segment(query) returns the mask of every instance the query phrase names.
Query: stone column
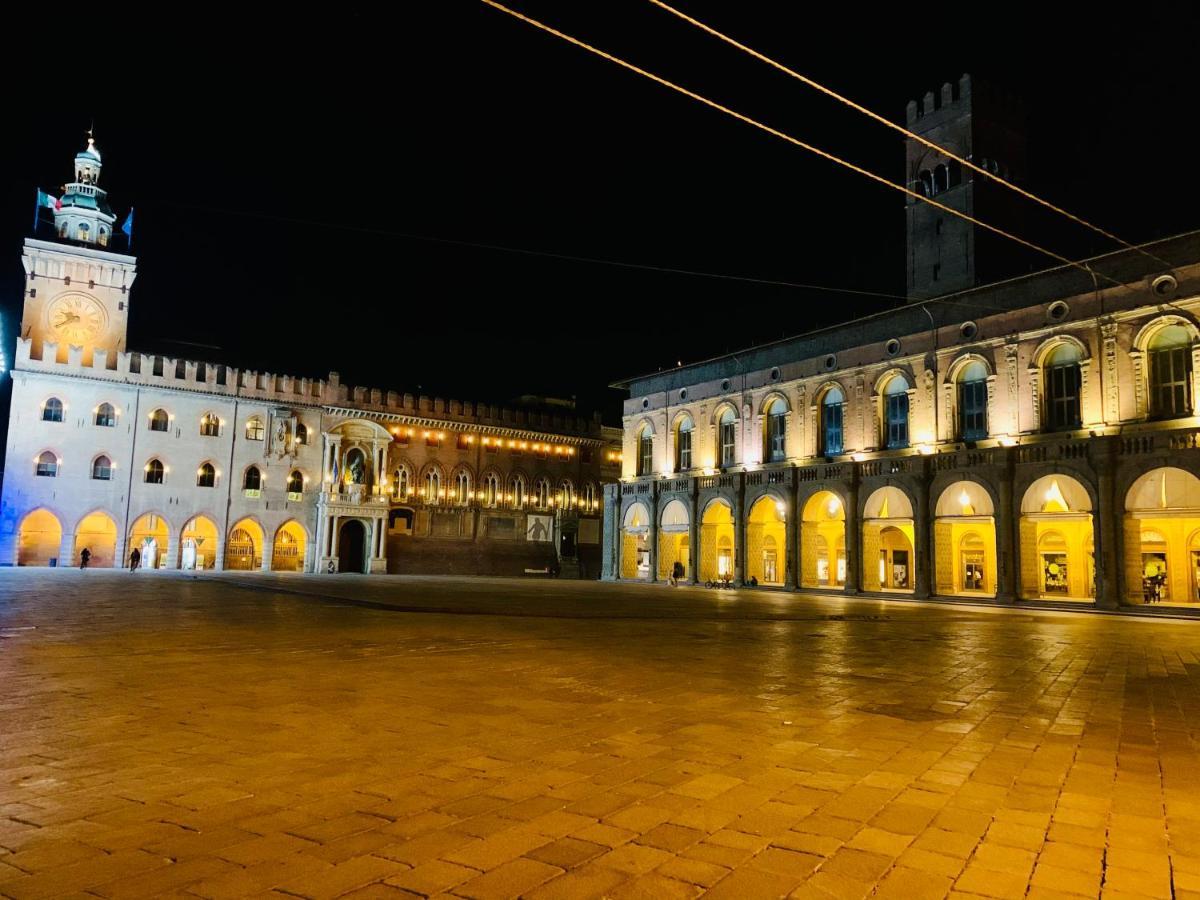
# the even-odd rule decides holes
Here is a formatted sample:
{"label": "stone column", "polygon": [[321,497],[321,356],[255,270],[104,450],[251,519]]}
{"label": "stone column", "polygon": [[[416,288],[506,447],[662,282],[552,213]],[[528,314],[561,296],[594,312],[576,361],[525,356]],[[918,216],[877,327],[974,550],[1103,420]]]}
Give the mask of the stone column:
{"label": "stone column", "polygon": [[1099,437],[1092,440],[1095,467],[1098,473],[1098,507],[1093,514],[1094,546],[1096,565],[1096,606],[1113,610],[1121,605],[1124,589],[1123,511],[1117,499],[1115,480],[1117,439],[1112,437]]}
{"label": "stone column", "polygon": [[785,587],[789,590],[798,590],[800,586],[800,561],[798,552],[799,538],[799,510],[797,500],[797,481],[794,470],[790,470],[785,492],[786,501],[785,540]]}
{"label": "stone column", "polygon": [[647,534],[649,557],[649,580],[652,584],[658,581],[659,531],[658,511],[659,497],[658,482],[650,482],[650,520]]}
{"label": "stone column", "polygon": [[268,572],[271,570],[273,560],[274,542],[274,535],[267,535],[264,528],[264,535],[262,552],[261,571]]}
{"label": "stone column", "polygon": [[[861,560],[862,550],[861,545],[862,539],[859,510],[859,490],[860,472],[858,463],[849,463],[850,474],[847,489],[847,502],[845,508],[846,577],[844,591],[848,594],[856,594],[861,591],[862,581]],[[832,564],[836,565],[836,560],[831,560]]]}
{"label": "stone column", "polygon": [[330,556],[335,559],[338,557],[339,545],[339,517],[335,515],[331,517],[331,541]]}
{"label": "stone column", "polygon": [[172,530],[168,529],[168,535],[167,539],[164,559],[166,565],[161,567],[168,569],[176,569],[180,566],[178,558],[180,546],[180,535]]}
{"label": "stone column", "polygon": [[1013,448],[1004,449],[998,448],[991,452],[1004,454],[999,483],[999,505],[996,511],[997,552],[997,602],[1014,603],[1018,596],[1020,563],[1020,510],[1014,504],[1015,457],[1017,450]]}
{"label": "stone column", "polygon": [[59,567],[70,567],[79,565],[79,561],[78,556],[75,550],[77,539],[75,533],[70,533],[64,530],[61,537],[57,563]]}
{"label": "stone column", "polygon": [[916,503],[914,510],[914,551],[915,559],[914,598],[928,598],[931,594],[934,555],[932,549],[932,517],[928,463],[924,456],[914,460],[918,470],[915,493]]}
{"label": "stone column", "polygon": [[699,567],[701,554],[700,547],[700,532],[698,479],[693,478],[690,485],[689,498],[689,562],[687,576],[689,583],[694,585],[699,583]]}
{"label": "stone column", "polygon": [[735,548],[734,559],[735,563],[734,576],[736,585],[740,587],[745,584],[746,560],[746,515],[744,507],[745,501],[745,477],[744,473],[735,474],[736,482],[733,515],[734,513]]}

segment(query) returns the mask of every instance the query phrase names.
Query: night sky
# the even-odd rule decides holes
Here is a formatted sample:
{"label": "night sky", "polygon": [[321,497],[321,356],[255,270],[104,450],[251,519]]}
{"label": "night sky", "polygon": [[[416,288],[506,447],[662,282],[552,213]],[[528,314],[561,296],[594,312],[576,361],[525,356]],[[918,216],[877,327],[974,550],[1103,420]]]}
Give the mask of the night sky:
{"label": "night sky", "polygon": [[[571,396],[615,422],[620,398],[608,382],[889,307],[898,300],[613,267],[469,246],[477,243],[888,294],[903,293],[903,198],[477,3],[441,1],[371,12],[347,3],[312,14],[294,5],[259,18],[195,6],[128,16],[118,7],[8,23],[0,268],[6,355],[10,358],[21,304],[20,243],[30,230],[35,186],[58,192],[93,120],[105,164],[102,183],[119,214],[136,205],[135,247],[140,273],[132,298],[130,348],[315,377],[338,369],[345,382],[482,401],[533,393]],[[686,2],[684,9],[899,122],[906,102],[967,71],[1010,89],[1028,103],[1032,188],[1134,241],[1200,227],[1200,175],[1189,136],[1198,87],[1191,54],[1198,13],[1156,4],[1131,6],[1123,19],[1092,6],[1062,18],[1041,8],[978,4],[884,14],[844,4],[816,14],[808,4]],[[513,2],[514,6],[728,105],[899,181],[903,170],[902,139],[644,2]],[[1109,248],[1072,225],[1030,220],[1030,229],[1071,255]]]}

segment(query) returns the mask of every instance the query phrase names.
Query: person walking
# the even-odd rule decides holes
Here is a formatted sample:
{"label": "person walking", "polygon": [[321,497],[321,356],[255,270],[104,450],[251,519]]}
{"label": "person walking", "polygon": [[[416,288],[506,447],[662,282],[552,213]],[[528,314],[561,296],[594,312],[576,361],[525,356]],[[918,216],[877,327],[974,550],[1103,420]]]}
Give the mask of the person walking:
{"label": "person walking", "polygon": [[90,550],[85,546],[80,553],[80,569],[87,569],[91,556]]}
{"label": "person walking", "polygon": [[141,558],[140,550],[135,547],[130,554],[130,571],[132,572],[139,567]]}
{"label": "person walking", "polygon": [[676,560],[672,567],[672,573],[671,582],[672,586],[678,586],[684,574],[684,567],[680,561]]}

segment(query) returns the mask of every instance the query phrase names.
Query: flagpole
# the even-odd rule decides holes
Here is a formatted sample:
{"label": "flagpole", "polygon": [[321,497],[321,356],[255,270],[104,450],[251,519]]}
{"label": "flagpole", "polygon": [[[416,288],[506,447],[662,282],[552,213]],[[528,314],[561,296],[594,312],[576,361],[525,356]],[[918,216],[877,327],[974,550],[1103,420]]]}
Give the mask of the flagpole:
{"label": "flagpole", "polygon": [[39,220],[41,201],[41,193],[40,189],[35,189],[35,211],[33,223],[33,236],[37,237],[37,228]]}

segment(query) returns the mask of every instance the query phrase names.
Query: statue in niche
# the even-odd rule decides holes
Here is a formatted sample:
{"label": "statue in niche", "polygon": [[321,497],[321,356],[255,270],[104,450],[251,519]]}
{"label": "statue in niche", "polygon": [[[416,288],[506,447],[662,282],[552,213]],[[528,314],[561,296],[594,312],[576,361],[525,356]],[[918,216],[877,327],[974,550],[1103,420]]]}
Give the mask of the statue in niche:
{"label": "statue in niche", "polygon": [[291,430],[291,420],[283,418],[277,418],[273,438],[273,451],[277,456],[282,458],[290,453],[295,452],[290,440]]}
{"label": "statue in niche", "polygon": [[357,484],[361,484],[365,483],[365,467],[361,455],[355,454],[349,463],[349,470],[352,483]]}

